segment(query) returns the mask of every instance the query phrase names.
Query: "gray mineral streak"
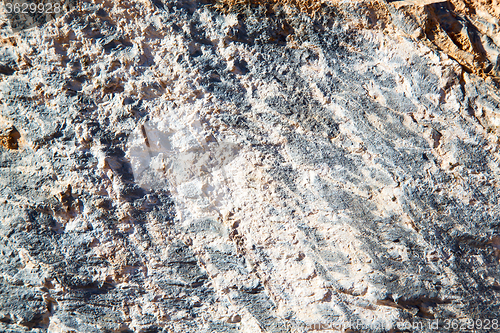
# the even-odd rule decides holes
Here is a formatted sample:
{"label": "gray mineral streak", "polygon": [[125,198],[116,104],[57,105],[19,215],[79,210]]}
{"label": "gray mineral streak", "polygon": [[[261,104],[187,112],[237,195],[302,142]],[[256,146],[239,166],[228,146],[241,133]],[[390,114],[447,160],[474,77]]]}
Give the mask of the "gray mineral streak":
{"label": "gray mineral streak", "polygon": [[500,94],[498,77],[500,72],[500,11],[493,4],[488,12],[437,1],[356,1],[326,2],[320,13],[312,16],[281,7],[267,12],[256,7],[223,14],[206,3],[187,0],[84,1],[71,11],[40,26],[14,32],[4,15],[0,27],[0,332],[249,332],[301,332],[313,331],[396,332],[413,323],[424,325],[418,329],[406,327],[406,332],[437,332],[454,332],[449,320],[500,320]]}

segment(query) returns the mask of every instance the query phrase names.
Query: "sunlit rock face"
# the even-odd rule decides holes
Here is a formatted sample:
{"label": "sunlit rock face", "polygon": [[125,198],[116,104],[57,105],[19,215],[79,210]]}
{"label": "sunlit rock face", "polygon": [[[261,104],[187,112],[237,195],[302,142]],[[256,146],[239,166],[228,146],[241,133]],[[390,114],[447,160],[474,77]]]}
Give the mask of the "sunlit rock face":
{"label": "sunlit rock face", "polygon": [[[254,8],[224,15],[203,3],[147,1],[84,2],[76,9],[42,26],[13,32],[6,19],[1,31],[0,64],[0,332],[304,332],[318,330],[376,332],[403,331],[446,332],[469,319],[493,329],[499,311],[500,214],[498,131],[500,124],[500,94],[497,84],[499,15],[492,5],[456,1],[453,7],[430,1],[328,3],[315,17],[283,9],[265,11]],[[452,19],[467,27],[458,33]],[[431,16],[444,10],[449,16]]]}

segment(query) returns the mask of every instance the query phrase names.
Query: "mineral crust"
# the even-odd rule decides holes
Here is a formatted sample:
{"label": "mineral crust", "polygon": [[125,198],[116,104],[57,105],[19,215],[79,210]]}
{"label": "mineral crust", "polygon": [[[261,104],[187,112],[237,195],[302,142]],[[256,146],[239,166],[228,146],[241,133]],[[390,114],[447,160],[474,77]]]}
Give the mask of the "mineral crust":
{"label": "mineral crust", "polygon": [[280,2],[266,6],[248,2],[224,8],[224,3],[183,0],[82,0],[76,8],[42,25],[15,31],[4,14],[0,30],[0,332],[302,332],[327,330],[345,332],[458,332],[458,326],[497,332],[500,309],[500,89],[500,7],[498,0],[402,1],[325,1],[311,13]]}

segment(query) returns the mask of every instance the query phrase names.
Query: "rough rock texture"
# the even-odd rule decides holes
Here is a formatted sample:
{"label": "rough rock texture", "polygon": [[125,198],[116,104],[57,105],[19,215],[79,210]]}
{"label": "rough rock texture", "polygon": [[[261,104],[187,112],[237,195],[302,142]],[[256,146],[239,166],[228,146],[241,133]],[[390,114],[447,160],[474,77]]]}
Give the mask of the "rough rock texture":
{"label": "rough rock texture", "polygon": [[287,8],[243,8],[223,15],[208,4],[185,1],[136,1],[82,1],[79,8],[40,27],[14,33],[4,19],[0,50],[0,332],[303,332],[334,323],[352,324],[352,332],[396,332],[402,323],[426,323],[419,332],[433,331],[427,323],[440,324],[439,332],[447,332],[446,320],[500,319],[500,224],[499,159],[500,93],[498,87],[500,31],[498,2],[472,1],[326,2],[315,17]]}

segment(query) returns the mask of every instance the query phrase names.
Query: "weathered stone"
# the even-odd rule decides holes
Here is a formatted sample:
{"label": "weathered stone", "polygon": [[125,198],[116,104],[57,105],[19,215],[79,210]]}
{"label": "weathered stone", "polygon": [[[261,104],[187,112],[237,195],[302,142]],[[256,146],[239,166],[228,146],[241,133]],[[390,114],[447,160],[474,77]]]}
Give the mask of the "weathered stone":
{"label": "weathered stone", "polygon": [[314,16],[286,7],[243,7],[224,13],[201,1],[82,1],[79,7],[45,24],[17,32],[2,18],[0,53],[0,332],[302,332],[324,329],[370,332],[409,331],[454,331],[450,321],[489,320],[492,332],[500,310],[500,217],[498,129],[500,125],[498,74],[500,15],[496,6],[477,1],[452,0],[452,4],[429,1],[326,2]]}

